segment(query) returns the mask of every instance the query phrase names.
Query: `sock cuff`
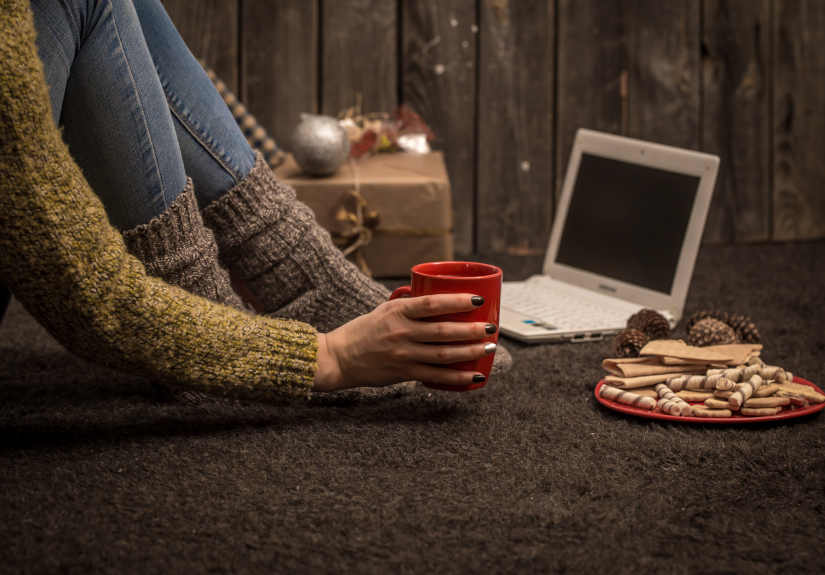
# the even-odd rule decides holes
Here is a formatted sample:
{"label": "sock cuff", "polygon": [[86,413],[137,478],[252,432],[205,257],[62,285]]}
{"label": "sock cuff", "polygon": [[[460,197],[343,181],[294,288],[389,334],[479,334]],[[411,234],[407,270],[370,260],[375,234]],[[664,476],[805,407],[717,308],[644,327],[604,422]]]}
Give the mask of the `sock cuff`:
{"label": "sock cuff", "polygon": [[[295,191],[290,187],[278,181],[260,153],[256,151],[256,160],[252,170],[242,181],[222,196],[204,208],[202,214],[205,224],[214,231],[222,261],[232,261],[232,266],[242,278],[247,279],[278,264],[304,236],[314,223],[314,214],[307,206],[296,199]],[[277,234],[270,233],[277,226]]]}
{"label": "sock cuff", "polygon": [[278,223],[280,230],[283,225],[285,238],[292,236],[300,237],[307,225],[297,224],[290,229],[292,223],[289,214],[297,200],[293,189],[279,181],[266,163],[260,152],[255,152],[256,158],[252,169],[244,179],[222,196],[205,207],[202,212],[204,223],[215,231],[220,251],[231,250]]}
{"label": "sock cuff", "polygon": [[199,258],[214,240],[212,232],[204,226],[198,207],[191,178],[188,178],[184,190],[165,211],[148,222],[126,231],[122,234],[128,250],[143,263],[149,275],[168,277],[177,271],[183,269]]}

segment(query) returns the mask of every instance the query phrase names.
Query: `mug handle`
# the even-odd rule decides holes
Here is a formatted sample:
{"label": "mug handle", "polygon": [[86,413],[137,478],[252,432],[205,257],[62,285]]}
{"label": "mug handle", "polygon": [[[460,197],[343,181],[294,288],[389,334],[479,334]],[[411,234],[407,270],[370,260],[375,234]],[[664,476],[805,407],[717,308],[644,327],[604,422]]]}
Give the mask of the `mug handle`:
{"label": "mug handle", "polygon": [[411,297],[411,286],[406,285],[398,288],[393,291],[389,299],[392,300],[401,297]]}

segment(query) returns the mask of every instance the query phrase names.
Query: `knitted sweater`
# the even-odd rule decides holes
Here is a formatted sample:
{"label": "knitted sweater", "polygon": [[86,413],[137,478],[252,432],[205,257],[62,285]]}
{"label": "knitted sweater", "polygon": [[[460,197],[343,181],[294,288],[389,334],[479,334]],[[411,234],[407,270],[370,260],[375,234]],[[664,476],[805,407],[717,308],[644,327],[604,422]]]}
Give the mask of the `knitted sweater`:
{"label": "knitted sweater", "polygon": [[213,392],[232,395],[307,394],[317,367],[317,332],[308,324],[253,315],[213,303],[147,275],[141,263],[127,252],[121,236],[109,223],[103,207],[73,160],[53,123],[42,66],[37,54],[32,15],[27,0],[0,0],[0,283],[6,283],[29,312],[72,352],[98,363]]}

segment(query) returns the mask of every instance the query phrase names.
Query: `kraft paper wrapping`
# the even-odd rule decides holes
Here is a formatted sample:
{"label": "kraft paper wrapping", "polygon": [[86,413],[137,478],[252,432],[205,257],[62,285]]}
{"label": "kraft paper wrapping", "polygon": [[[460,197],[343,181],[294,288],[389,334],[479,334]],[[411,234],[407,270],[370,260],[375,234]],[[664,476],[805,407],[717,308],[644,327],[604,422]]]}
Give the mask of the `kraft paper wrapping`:
{"label": "kraft paper wrapping", "polygon": [[331,233],[340,229],[336,216],[350,193],[357,188],[367,203],[368,209],[378,211],[379,223],[373,233],[372,240],[360,249],[375,277],[408,277],[410,268],[417,263],[453,259],[452,211],[450,186],[441,152],[427,154],[390,153],[377,155],[344,164],[334,175],[322,178],[305,176],[291,156],[276,171],[277,176],[296,190],[297,197],[313,210],[319,223]]}

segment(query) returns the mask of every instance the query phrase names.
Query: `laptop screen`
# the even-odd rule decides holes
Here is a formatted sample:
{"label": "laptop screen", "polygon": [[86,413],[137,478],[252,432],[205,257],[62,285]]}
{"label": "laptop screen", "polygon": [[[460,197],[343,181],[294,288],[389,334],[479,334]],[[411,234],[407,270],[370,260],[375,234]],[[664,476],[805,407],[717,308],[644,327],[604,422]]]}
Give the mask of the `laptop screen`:
{"label": "laptop screen", "polygon": [[671,292],[687,227],[700,182],[699,177],[583,153],[558,248],[555,262],[667,294]]}

